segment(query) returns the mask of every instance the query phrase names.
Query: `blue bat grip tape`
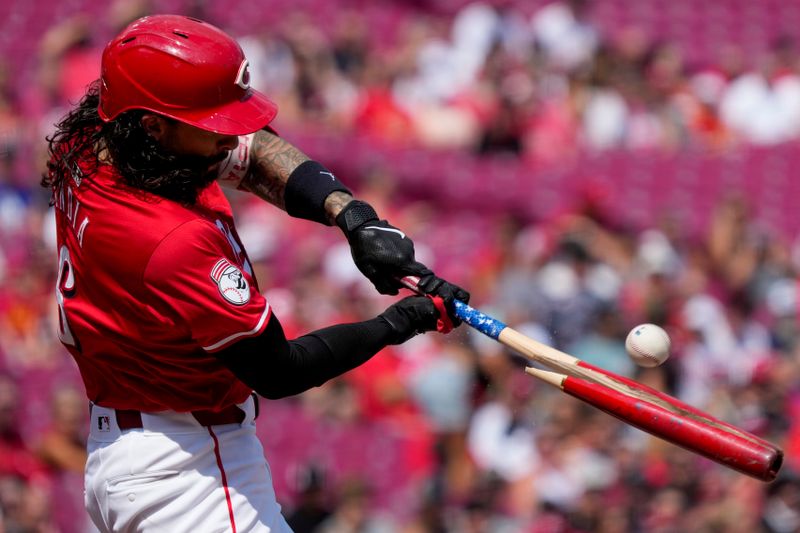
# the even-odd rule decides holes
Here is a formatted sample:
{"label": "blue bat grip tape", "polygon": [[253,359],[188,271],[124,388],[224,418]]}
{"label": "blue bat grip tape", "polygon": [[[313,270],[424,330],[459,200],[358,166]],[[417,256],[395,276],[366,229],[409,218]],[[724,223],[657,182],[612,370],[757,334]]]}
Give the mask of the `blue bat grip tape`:
{"label": "blue bat grip tape", "polygon": [[485,314],[458,300],[454,300],[455,314],[465,323],[482,333],[494,339],[497,339],[501,331],[506,328],[506,324]]}

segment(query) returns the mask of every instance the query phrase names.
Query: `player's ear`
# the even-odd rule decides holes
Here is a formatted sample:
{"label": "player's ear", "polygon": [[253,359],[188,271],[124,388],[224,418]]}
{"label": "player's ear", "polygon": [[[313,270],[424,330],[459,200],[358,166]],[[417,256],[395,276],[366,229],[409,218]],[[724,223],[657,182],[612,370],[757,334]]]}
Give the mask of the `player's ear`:
{"label": "player's ear", "polygon": [[158,141],[161,141],[164,135],[165,135],[167,122],[162,116],[152,113],[145,113],[141,118],[141,123],[146,133]]}

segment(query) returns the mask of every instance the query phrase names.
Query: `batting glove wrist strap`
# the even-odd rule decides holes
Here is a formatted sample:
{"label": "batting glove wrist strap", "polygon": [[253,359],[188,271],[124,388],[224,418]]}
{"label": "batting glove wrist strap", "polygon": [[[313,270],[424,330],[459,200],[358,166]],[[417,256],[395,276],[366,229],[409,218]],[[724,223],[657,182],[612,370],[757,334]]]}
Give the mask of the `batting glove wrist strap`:
{"label": "batting glove wrist strap", "polygon": [[328,169],[318,162],[309,160],[301,164],[292,172],[287,181],[284,196],[284,202],[287,213],[291,216],[330,225],[329,216],[325,209],[325,202],[330,193],[341,191],[350,194],[350,190],[335,177]]}
{"label": "batting glove wrist strap", "polygon": [[336,223],[348,237],[350,233],[365,223],[372,221],[378,221],[378,215],[372,206],[365,202],[357,200],[351,200],[336,217]]}
{"label": "batting glove wrist strap", "polygon": [[445,334],[449,333],[455,326],[452,319],[450,317],[444,301],[441,297],[435,296],[427,295],[433,302],[438,314],[436,329],[439,332]]}

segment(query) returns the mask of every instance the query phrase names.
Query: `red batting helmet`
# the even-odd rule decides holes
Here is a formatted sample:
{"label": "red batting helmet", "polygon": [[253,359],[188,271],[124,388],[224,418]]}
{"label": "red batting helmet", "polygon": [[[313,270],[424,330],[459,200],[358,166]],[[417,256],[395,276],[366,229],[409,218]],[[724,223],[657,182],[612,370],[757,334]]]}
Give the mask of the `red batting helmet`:
{"label": "red batting helmet", "polygon": [[190,17],[171,15],[156,15],[142,18],[133,22],[106,46],[102,56],[99,114],[104,121],[112,120],[122,112],[133,109],[149,110],[202,129],[228,135],[243,135],[259,130],[271,122],[277,113],[277,106],[261,93],[250,88],[248,64],[241,48],[235,40],[214,26]]}

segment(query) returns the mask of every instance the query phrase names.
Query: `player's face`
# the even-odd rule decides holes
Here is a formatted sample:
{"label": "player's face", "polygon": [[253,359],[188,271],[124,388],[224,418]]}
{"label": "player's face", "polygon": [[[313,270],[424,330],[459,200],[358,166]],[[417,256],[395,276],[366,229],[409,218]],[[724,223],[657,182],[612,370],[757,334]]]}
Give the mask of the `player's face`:
{"label": "player's face", "polygon": [[168,151],[176,155],[188,158],[192,160],[206,160],[208,164],[207,172],[215,172],[218,168],[220,163],[226,158],[229,151],[234,149],[239,145],[238,137],[234,135],[224,135],[208,131],[174,120],[169,120],[157,115],[146,115],[143,119],[143,123],[148,133],[158,141]]}
{"label": "player's face", "polygon": [[160,141],[164,147],[177,155],[207,158],[210,163],[209,171],[216,170],[222,160],[226,158],[229,151],[234,149],[239,145],[238,137],[233,135],[224,135],[200,129],[181,122],[168,122],[165,134]]}

